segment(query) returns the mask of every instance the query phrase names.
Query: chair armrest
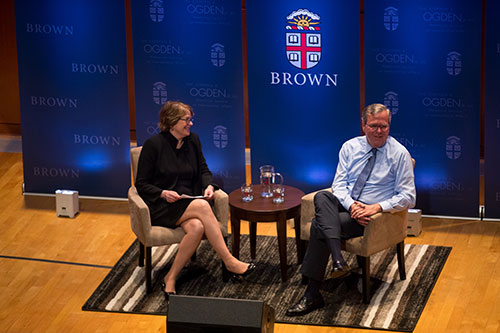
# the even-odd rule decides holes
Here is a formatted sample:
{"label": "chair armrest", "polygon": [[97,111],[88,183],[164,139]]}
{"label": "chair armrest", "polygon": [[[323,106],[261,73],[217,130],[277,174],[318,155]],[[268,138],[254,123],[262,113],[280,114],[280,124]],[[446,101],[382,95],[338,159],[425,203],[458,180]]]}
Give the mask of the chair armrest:
{"label": "chair armrest", "polygon": [[128,200],[130,213],[131,225],[132,230],[143,244],[147,244],[146,235],[150,232],[151,226],[151,222],[149,208],[143,200],[139,195],[135,186],[130,186],[128,193]]}
{"label": "chair armrest", "polygon": [[224,237],[228,236],[228,230],[227,232],[228,227],[229,215],[229,207],[228,194],[220,189],[214,192],[214,208],[213,206],[214,213],[221,227],[221,230]]}
{"label": "chair armrest", "polygon": [[331,193],[331,188],[325,188],[327,189],[320,190],[313,192],[307,194],[302,197],[301,202],[301,240],[309,240],[310,236],[310,228],[312,220],[315,215],[314,198],[315,194],[319,192],[325,190],[329,190]]}
{"label": "chair armrest", "polygon": [[[361,248],[358,254],[364,256],[369,256],[375,253],[395,245],[401,242],[405,239],[407,230],[407,209],[405,210],[393,213],[385,212],[375,214],[371,216],[369,224],[365,228],[363,237],[360,236]],[[349,242],[346,243],[347,249],[349,252]]]}

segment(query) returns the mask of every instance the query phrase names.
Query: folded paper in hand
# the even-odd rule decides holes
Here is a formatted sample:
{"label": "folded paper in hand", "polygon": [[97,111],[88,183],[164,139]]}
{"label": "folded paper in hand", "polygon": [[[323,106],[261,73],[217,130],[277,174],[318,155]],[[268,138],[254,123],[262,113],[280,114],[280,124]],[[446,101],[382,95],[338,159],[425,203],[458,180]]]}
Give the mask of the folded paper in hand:
{"label": "folded paper in hand", "polygon": [[197,196],[194,196],[183,194],[179,197],[182,199],[194,199],[201,198],[201,199],[205,198],[205,197],[201,195]]}

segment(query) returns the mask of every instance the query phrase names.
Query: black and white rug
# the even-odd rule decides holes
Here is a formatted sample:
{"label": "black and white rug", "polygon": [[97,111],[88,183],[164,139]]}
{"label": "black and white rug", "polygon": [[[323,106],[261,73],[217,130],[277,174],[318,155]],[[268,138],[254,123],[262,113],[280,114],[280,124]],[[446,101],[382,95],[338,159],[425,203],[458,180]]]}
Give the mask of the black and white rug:
{"label": "black and white rug", "polygon": [[[179,278],[176,288],[178,294],[185,295],[260,300],[265,302],[274,308],[276,312],[275,322],[295,324],[336,326],[403,331],[413,331],[450,252],[450,247],[422,245],[405,245],[405,254],[407,279],[403,281],[399,278],[397,258],[394,250],[384,251],[371,257],[371,304],[362,304],[360,272],[357,268],[356,257],[344,252],[344,256],[353,270],[350,276],[340,280],[325,280],[321,291],[325,299],[326,306],[305,316],[299,317],[287,317],[284,312],[302,296],[306,286],[302,284],[296,257],[295,239],[289,238],[287,243],[288,263],[288,279],[285,283],[281,282],[279,259],[276,237],[257,236],[257,270],[243,282],[222,282],[221,262],[206,240],[198,250],[196,261],[184,269]],[[167,304],[161,291],[161,282],[176,252],[177,245],[153,248],[153,292],[145,295],[144,268],[137,267],[138,245],[134,242],[83,306],[83,310],[167,315]],[[249,236],[243,235],[241,241],[240,259],[250,261]]]}

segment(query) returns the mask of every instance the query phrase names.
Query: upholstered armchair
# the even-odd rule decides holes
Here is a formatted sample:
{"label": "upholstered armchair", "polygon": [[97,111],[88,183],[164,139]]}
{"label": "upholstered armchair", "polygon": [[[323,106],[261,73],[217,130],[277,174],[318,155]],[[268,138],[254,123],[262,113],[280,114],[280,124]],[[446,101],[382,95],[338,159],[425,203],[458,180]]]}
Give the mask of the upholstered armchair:
{"label": "upholstered armchair", "polygon": [[[383,212],[372,215],[369,223],[365,228],[363,236],[358,237],[342,241],[342,246],[345,251],[356,254],[358,263],[362,270],[362,283],[363,303],[370,303],[370,256],[383,250],[396,246],[398,262],[399,274],[402,281],[406,279],[404,256],[404,241],[407,231],[407,219],[408,209],[395,213],[391,213]],[[311,221],[315,215],[314,196],[318,191],[308,194],[302,197],[301,210],[301,240],[310,240],[310,233]],[[331,188],[325,190],[331,191]]]}
{"label": "upholstered armchair", "polygon": [[[146,285],[146,292],[149,293],[152,289],[152,271],[151,248],[155,246],[162,246],[180,243],[185,234],[181,226],[174,229],[151,225],[150,213],[148,207],[139,195],[135,186],[130,186],[128,193],[128,200],[130,212],[131,223],[131,227],[139,242],[139,260],[138,265],[142,268],[146,259],[145,275]],[[227,227],[229,216],[228,194],[221,190],[214,191],[214,204],[213,209],[216,217],[219,222],[224,237],[227,237]],[[131,148],[131,161],[133,180],[135,184],[138,162],[142,147]]]}

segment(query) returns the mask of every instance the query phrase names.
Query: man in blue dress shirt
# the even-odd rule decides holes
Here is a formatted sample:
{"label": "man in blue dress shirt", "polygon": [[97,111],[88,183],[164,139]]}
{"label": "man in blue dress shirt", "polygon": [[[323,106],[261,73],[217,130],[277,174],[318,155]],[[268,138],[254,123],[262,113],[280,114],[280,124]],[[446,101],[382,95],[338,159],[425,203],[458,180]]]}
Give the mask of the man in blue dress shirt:
{"label": "man in blue dress shirt", "polygon": [[371,215],[380,212],[394,212],[413,207],[416,199],[412,159],[405,147],[389,135],[391,112],[383,104],[371,104],[364,109],[362,115],[362,124],[365,135],[351,139],[344,143],[339,154],[339,161],[332,187],[332,193],[328,191],[320,191],[314,196],[315,210],[315,217],[312,221],[309,243],[300,272],[309,280],[304,296],[293,306],[287,310],[286,315],[291,316],[303,315],[324,306],[324,301],[319,291],[330,255],[332,256],[333,270],[330,277],[337,278],[347,274],[349,269],[341,253],[341,239],[347,239],[363,235],[365,226],[369,223]]}

